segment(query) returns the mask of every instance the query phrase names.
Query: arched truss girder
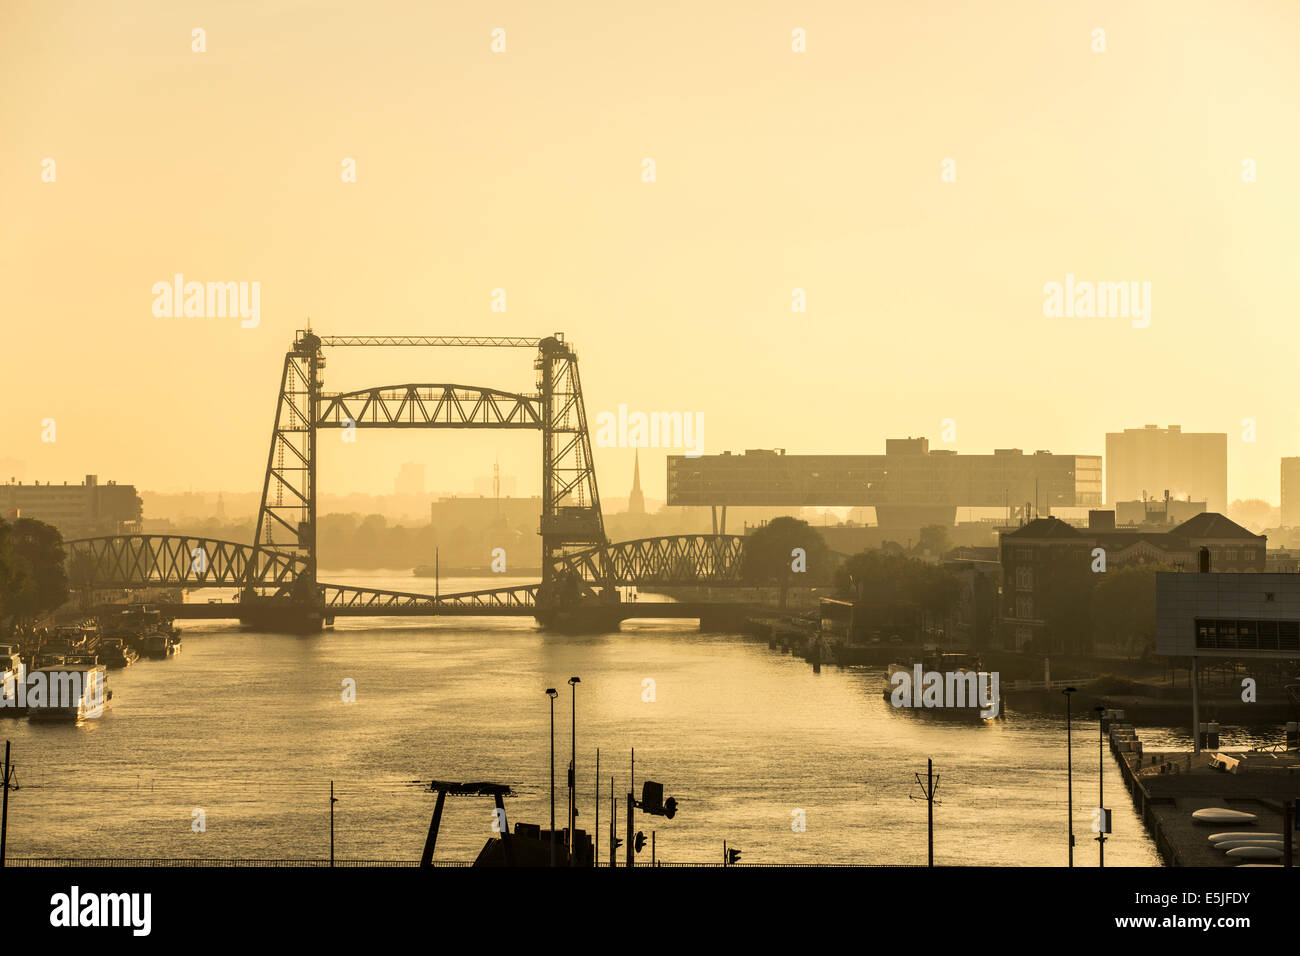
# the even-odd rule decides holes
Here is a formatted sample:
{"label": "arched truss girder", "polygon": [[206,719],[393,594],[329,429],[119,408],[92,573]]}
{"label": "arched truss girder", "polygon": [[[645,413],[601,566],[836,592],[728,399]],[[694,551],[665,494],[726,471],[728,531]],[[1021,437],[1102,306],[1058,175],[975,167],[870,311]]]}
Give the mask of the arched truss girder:
{"label": "arched truss girder", "polygon": [[741,584],[741,562],[744,536],[696,534],[656,537],[619,542],[568,553],[557,557],[553,565],[556,576],[575,572],[583,581],[616,585],[699,585],[718,586]]}
{"label": "arched truss girder", "polygon": [[541,396],[512,393],[490,388],[452,384],[404,384],[370,388],[321,396],[316,424],[317,428],[345,428],[353,425],[359,428],[508,428],[540,430],[543,426]]}
{"label": "arched truss girder", "polygon": [[[236,587],[245,583],[254,549],[251,545],[195,536],[161,535],[117,535],[65,541],[71,586],[75,588],[214,587]],[[290,585],[306,566],[305,556],[261,548],[256,551],[259,564],[254,578],[267,585]]]}

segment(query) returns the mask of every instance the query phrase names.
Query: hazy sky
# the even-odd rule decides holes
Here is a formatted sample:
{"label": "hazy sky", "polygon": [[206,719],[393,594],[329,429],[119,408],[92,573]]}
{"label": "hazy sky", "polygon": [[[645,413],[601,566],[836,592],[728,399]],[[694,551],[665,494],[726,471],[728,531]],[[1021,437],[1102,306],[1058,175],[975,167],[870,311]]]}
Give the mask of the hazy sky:
{"label": "hazy sky", "polygon": [[[0,8],[0,261],[6,302],[0,353],[0,457],[25,461],[27,480],[76,479],[89,472],[153,490],[260,488],[283,353],[309,316],[320,333],[544,335],[562,329],[578,348],[589,417],[618,406],[703,413],[705,452],[772,446],[795,452],[879,453],[887,436],[923,435],[967,453],[1005,447],[1102,454],[1105,432],[1150,423],[1229,433],[1229,497],[1278,497],[1279,456],[1300,454],[1295,378],[1300,292],[1295,276],[1300,197],[1300,3],[1284,2],[766,2],[368,3],[7,0]],[[524,494],[538,491],[539,441],[535,433],[367,433],[348,446],[323,438],[321,491],[390,492],[401,461],[426,461],[430,488],[470,488],[497,455]],[[325,378],[329,391],[417,381],[534,388],[529,351],[333,350]],[[180,272],[190,281],[260,281],[260,325],[242,329],[238,318],[156,318],[152,286]],[[1044,284],[1076,280],[1151,282],[1151,319],[1045,317]],[[596,450],[604,493],[626,495],[633,451]],[[645,493],[663,497],[665,449],[641,451]],[[794,288],[806,289],[807,313],[791,311]],[[944,418],[955,420],[956,443],[939,441]],[[192,52],[194,28],[206,30],[206,53]],[[493,29],[505,29],[506,52],[492,53]],[[496,288],[506,290],[506,313],[490,311]],[[806,53],[791,50],[794,29],[806,30]],[[41,441],[45,418],[56,420],[56,442]],[[341,179],[344,159],[355,159],[356,183]],[[643,182],[643,159],[654,159],[656,182]],[[954,159],[956,182],[943,182],[943,160]],[[1243,419],[1254,420],[1256,441],[1243,441]]]}

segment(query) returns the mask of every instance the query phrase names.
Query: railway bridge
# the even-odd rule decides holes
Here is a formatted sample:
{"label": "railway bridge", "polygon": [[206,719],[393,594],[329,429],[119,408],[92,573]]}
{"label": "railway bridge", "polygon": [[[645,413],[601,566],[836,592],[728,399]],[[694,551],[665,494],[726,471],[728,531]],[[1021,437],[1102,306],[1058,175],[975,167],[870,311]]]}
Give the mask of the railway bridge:
{"label": "railway bridge", "polygon": [[[165,608],[180,618],[237,618],[248,627],[303,632],[318,630],[340,616],[523,615],[550,626],[602,629],[630,617],[733,618],[745,608],[736,604],[627,603],[620,600],[620,586],[736,586],[741,584],[743,537],[731,535],[677,535],[611,543],[605,533],[576,352],[560,332],[544,338],[437,336],[321,336],[303,329],[284,358],[254,540],[251,544],[179,535],[120,535],[67,541],[70,580],[77,589],[234,588],[240,600],[229,603],[180,603]],[[541,433],[542,504],[539,530],[542,549],[542,580],[535,584],[435,595],[361,588],[319,581],[317,571],[317,441],[322,429],[528,429]],[[358,347],[507,348],[536,350],[537,392],[528,394],[449,383],[405,383],[330,394],[324,388],[325,349]]]}

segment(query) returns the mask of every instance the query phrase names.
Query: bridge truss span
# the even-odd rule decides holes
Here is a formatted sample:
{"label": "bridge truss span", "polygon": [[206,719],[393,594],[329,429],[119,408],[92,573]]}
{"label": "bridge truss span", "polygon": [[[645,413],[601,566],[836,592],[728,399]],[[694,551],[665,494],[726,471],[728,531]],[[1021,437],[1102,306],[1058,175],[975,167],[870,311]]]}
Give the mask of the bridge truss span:
{"label": "bridge truss span", "polygon": [[387,610],[401,611],[426,610],[433,614],[440,610],[462,609],[482,609],[485,613],[494,610],[501,612],[530,613],[537,605],[538,584],[515,586],[484,590],[435,595],[362,588],[343,585],[321,584],[326,608],[331,612],[348,609],[377,613]]}
{"label": "bridge truss span", "polygon": [[684,586],[733,586],[741,583],[741,561],[744,540],[742,536],[694,534],[645,538],[608,544],[562,555],[555,562],[556,575],[566,572],[576,574],[585,582],[605,582],[617,586],[641,585]]}
{"label": "bridge truss span", "polygon": [[247,579],[255,553],[258,566],[252,571],[258,579],[273,585],[290,585],[303,570],[306,560],[300,555],[255,548],[251,545],[193,536],[159,535],[120,535],[72,540],[65,543],[72,586],[102,588],[193,587],[238,587]]}
{"label": "bridge truss span", "polygon": [[316,424],[318,428],[367,427],[399,428],[403,427],[498,428],[542,429],[541,396],[522,395],[488,388],[448,384],[405,384],[323,395]]}

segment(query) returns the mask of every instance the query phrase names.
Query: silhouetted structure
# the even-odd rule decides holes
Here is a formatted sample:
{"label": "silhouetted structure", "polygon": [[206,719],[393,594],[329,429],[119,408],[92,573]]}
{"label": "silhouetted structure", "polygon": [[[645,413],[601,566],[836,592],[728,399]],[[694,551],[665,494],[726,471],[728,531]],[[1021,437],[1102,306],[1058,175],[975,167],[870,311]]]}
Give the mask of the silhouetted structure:
{"label": "silhouetted structure", "polygon": [[1206,501],[1209,512],[1226,512],[1227,506],[1226,433],[1184,433],[1177,424],[1161,430],[1157,425],[1147,425],[1141,428],[1106,434],[1106,499],[1108,503],[1143,499],[1167,490],[1175,497]]}
{"label": "silhouetted structure", "polygon": [[1044,450],[1027,456],[1019,449],[997,449],[990,455],[961,455],[949,450],[931,450],[926,438],[887,439],[885,455],[786,455],[784,450],[747,450],[743,455],[673,456],[668,457],[668,505],[713,506],[874,507],[879,526],[903,529],[955,524],[957,507],[1020,507],[1028,504],[1032,514],[1049,513],[1053,508],[1101,505],[1101,457],[1093,455],[1056,455]]}

